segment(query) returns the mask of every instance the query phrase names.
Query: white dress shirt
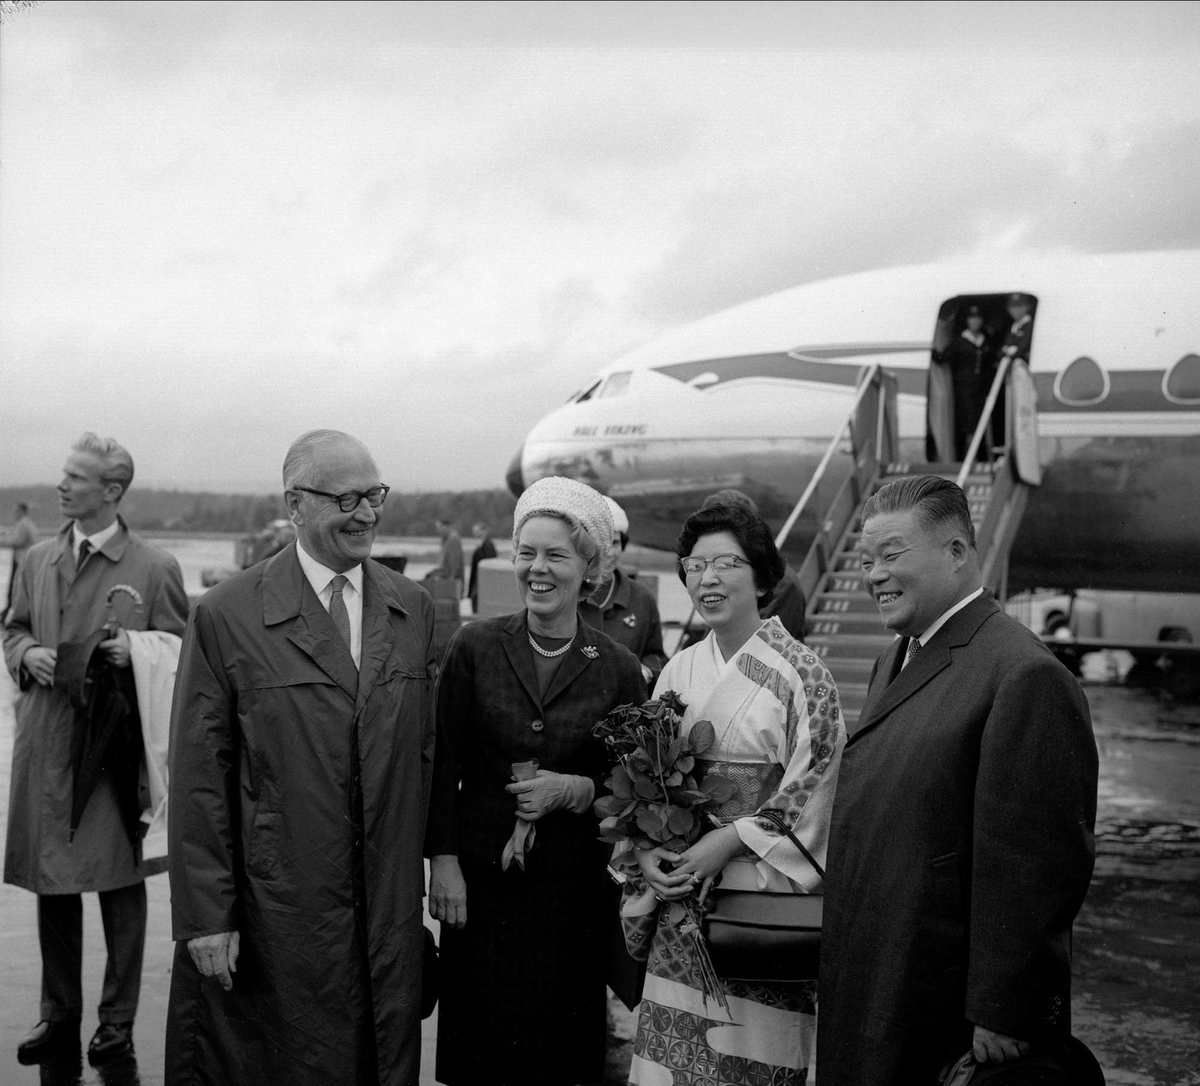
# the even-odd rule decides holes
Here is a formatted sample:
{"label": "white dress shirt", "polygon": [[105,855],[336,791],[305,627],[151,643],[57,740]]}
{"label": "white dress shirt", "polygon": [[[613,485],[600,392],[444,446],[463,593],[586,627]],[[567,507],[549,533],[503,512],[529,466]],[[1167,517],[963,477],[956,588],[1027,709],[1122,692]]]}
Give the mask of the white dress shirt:
{"label": "white dress shirt", "polygon": [[[363,594],[363,568],[360,563],[341,573],[348,579],[342,591],[350,626],[350,650],[356,668],[360,667],[362,638]],[[320,563],[307,552],[297,539],[297,556],[304,573],[322,605],[328,613],[332,596],[331,580],[338,574]]]}
{"label": "white dress shirt", "polygon": [[[945,611],[918,639],[919,644],[923,648],[942,626],[955,614],[964,608],[983,593],[983,587],[980,587]],[[906,651],[906,656],[901,666],[901,670],[908,665],[912,658]]]}
{"label": "white dress shirt", "polygon": [[119,521],[115,519],[109,526],[89,536],[84,534],[77,521],[73,523],[72,542],[72,551],[77,565],[81,543],[86,539],[94,550],[98,550],[117,533],[120,527]]}

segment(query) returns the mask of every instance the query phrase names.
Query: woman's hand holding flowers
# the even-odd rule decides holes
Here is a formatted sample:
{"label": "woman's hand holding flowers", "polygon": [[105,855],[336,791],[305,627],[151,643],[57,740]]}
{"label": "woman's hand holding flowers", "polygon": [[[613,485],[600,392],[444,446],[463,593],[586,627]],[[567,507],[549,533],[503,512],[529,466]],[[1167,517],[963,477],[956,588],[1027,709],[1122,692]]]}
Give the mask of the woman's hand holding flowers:
{"label": "woman's hand holding flowers", "polygon": [[[634,853],[641,872],[656,896],[662,900],[673,900],[685,897],[692,892],[694,884],[690,873],[682,874],[673,869],[681,859],[681,854],[673,852],[661,846],[650,849],[635,849]],[[662,870],[664,862],[672,867],[671,871]]]}
{"label": "woman's hand holding flowers", "polygon": [[703,903],[715,879],[730,860],[745,853],[746,849],[734,825],[726,825],[708,832],[682,853],[672,873],[688,876],[689,886],[699,886],[699,901]]}

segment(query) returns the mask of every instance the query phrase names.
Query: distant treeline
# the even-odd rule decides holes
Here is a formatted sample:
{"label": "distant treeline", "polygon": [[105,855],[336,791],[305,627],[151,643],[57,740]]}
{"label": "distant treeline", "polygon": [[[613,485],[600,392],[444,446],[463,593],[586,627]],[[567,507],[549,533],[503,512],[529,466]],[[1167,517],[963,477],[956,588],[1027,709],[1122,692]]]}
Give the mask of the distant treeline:
{"label": "distant treeline", "polygon": [[[281,495],[224,494],[207,492],[139,488],[136,484],[121,503],[120,512],[132,529],[146,531],[252,533],[285,514]],[[380,534],[394,535],[434,535],[436,519],[449,518],[465,537],[474,523],[486,523],[494,536],[510,534],[515,500],[505,489],[457,492],[432,492],[416,494],[391,493],[381,510]],[[14,508],[18,502],[28,503],[34,521],[43,532],[56,529],[61,520],[55,488],[48,486],[0,488],[0,524],[11,525],[15,517]]]}

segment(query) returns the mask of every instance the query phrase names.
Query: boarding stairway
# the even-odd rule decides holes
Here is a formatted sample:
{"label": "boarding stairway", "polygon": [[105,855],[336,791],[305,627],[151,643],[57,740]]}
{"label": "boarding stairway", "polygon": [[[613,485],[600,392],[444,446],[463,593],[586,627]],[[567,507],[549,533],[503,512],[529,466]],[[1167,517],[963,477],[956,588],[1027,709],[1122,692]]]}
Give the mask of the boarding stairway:
{"label": "boarding stairway", "polygon": [[[957,482],[965,491],[974,524],[984,583],[1002,601],[1006,594],[1007,560],[1031,487],[1041,479],[1036,470],[1036,403],[1026,369],[1013,373],[1005,359],[993,383],[980,423],[963,463],[906,463],[897,461],[896,381],[879,366],[873,366],[861,379],[848,420],[830,444],[806,490],[775,539],[781,549],[799,524],[813,539],[796,575],[807,602],[807,644],[822,657],[837,684],[848,731],[854,732],[864,702],[874,661],[896,636],[882,626],[877,609],[866,588],[857,551],[864,502],[884,484],[907,475],[937,474]],[[992,415],[1007,388],[1009,438],[1005,446],[980,459],[980,450],[986,448]]]}

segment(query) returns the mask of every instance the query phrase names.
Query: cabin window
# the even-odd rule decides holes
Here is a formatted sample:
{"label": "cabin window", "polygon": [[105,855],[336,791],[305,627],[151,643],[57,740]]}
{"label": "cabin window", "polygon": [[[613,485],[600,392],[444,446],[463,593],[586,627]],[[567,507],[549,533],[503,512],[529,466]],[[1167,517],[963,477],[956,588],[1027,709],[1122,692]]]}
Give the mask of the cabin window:
{"label": "cabin window", "polygon": [[1180,358],[1165,374],[1163,382],[1163,396],[1172,403],[1193,405],[1200,403],[1200,355],[1189,353]]}
{"label": "cabin window", "polygon": [[630,383],[632,374],[630,370],[610,374],[599,392],[597,398],[613,398],[624,394]]}
{"label": "cabin window", "polygon": [[1070,406],[1089,406],[1097,404],[1106,399],[1110,391],[1110,380],[1106,370],[1093,359],[1087,356],[1081,356],[1073,361],[1057,375],[1054,386],[1054,394],[1059,401]]}

